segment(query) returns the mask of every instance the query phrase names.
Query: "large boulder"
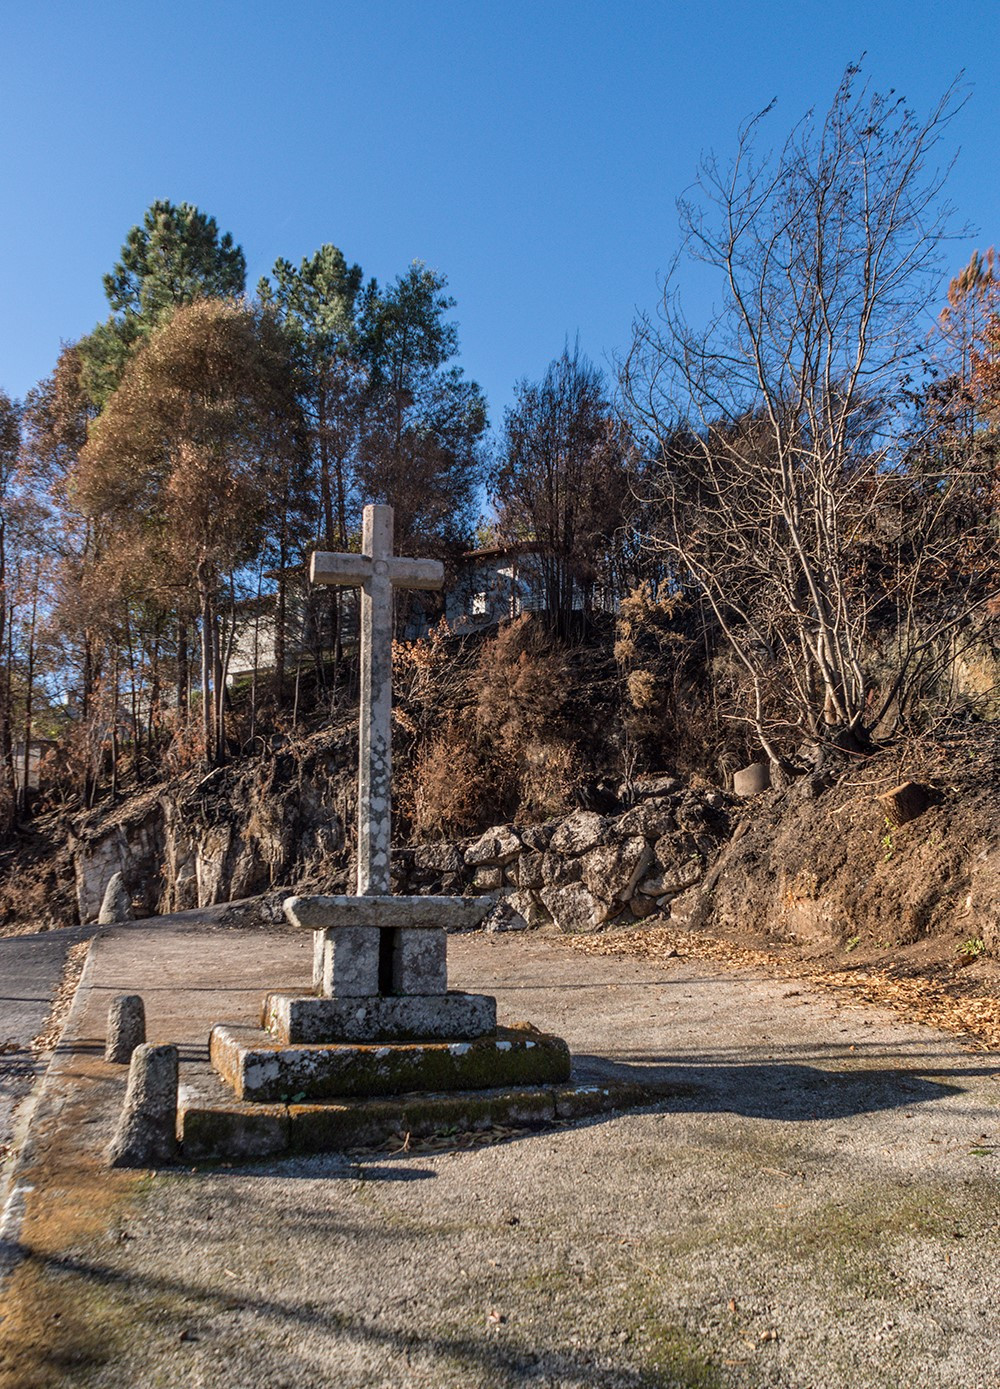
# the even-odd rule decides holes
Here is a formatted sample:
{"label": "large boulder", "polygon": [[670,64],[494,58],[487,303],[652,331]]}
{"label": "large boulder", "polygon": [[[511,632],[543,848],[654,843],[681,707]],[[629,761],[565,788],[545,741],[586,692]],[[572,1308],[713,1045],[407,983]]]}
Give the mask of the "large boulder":
{"label": "large boulder", "polygon": [[505,900],[512,911],[516,913],[532,928],[538,927],[548,924],[551,919],[550,915],[542,905],[536,892],[525,890],[518,890],[509,894]]}
{"label": "large boulder", "polygon": [[541,872],[543,886],[559,886],[579,881],[582,875],[582,858],[565,856],[555,852],[543,854]]}
{"label": "large boulder", "polygon": [[637,891],[644,895],[660,899],[668,899],[683,892],[700,881],[704,871],[702,861],[698,858],[692,858],[665,871],[652,875],[638,883]]}
{"label": "large boulder", "polygon": [[691,832],[700,832],[710,827],[711,820],[710,813],[704,802],[696,792],[687,792],[677,808],[677,822],[680,829]]}
{"label": "large boulder", "polygon": [[658,904],[668,911],[671,925],[683,930],[697,931],[703,927],[708,917],[711,900],[711,894],[697,886],[686,890],[676,897],[667,901],[661,897]]}
{"label": "large boulder", "polygon": [[714,839],[703,835],[695,835],[680,831],[660,837],[653,846],[656,862],[660,869],[667,871],[701,854],[710,854],[716,846]]}
{"label": "large boulder", "polygon": [[517,909],[521,903],[515,905],[512,895],[499,898],[496,905],[483,921],[482,929],[488,933],[526,930],[530,923],[526,915]]}
{"label": "large boulder", "polygon": [[543,871],[544,855],[541,851],[530,851],[522,854],[517,861],[517,884],[520,889],[538,889],[544,885]]}
{"label": "large boulder", "polygon": [[681,789],[682,783],[680,779],[674,776],[662,774],[642,774],[636,778],[633,784],[634,795],[639,798],[670,795]]}
{"label": "large boulder", "polygon": [[98,918],[98,924],[104,925],[134,920],[134,914],[130,895],[126,887],[122,873],[118,871],[113,874],[107,884]]}
{"label": "large boulder", "polygon": [[523,827],[520,831],[522,842],[527,849],[535,851],[543,851],[548,849],[556,827],[555,822],[549,822],[543,824]]}
{"label": "large boulder", "polygon": [[636,890],[630,898],[628,905],[632,915],[640,919],[655,915],[660,909],[654,896],[647,896]]}
{"label": "large boulder", "polygon": [[604,817],[593,811],[577,810],[566,818],[555,830],[550,843],[551,854],[568,855],[577,855],[585,853],[603,842],[606,832],[608,823]]}
{"label": "large boulder", "polygon": [[463,866],[463,853],[455,844],[443,842],[416,846],[413,853],[413,865],[417,870],[439,874],[459,872]]}
{"label": "large boulder", "polygon": [[477,867],[485,865],[504,865],[512,861],[522,849],[521,840],[510,826],[501,826],[487,830],[482,836],[466,849],[464,857],[467,864]]}
{"label": "large boulder", "polygon": [[607,920],[611,910],[610,905],[595,896],[581,883],[571,883],[564,886],[552,886],[542,889],[540,895],[542,903],[560,930],[567,933],[586,933],[595,931]]}
{"label": "large boulder", "polygon": [[641,802],[627,811],[614,822],[614,834],[619,835],[642,835],[648,838],[655,839],[669,833],[677,828],[674,808],[670,801],[663,798],[652,798]]}
{"label": "large boulder", "polygon": [[585,885],[594,896],[606,902],[626,902],[631,898],[637,882],[645,875],[653,861],[653,853],[643,836],[634,836],[612,844],[594,849],[583,857],[582,877]]}

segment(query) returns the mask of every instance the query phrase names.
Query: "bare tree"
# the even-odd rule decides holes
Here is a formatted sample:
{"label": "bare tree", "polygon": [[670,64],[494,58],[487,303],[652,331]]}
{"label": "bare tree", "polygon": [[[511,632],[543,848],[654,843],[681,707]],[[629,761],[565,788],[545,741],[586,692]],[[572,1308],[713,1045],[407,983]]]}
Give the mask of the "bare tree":
{"label": "bare tree", "polygon": [[915,477],[905,458],[912,439],[904,418],[912,372],[925,341],[931,303],[938,291],[941,243],[952,214],[940,195],[948,167],[937,163],[942,139],[963,98],[954,85],[924,119],[894,95],[872,92],[849,66],[825,117],[807,116],[777,151],[757,152],[769,107],[741,131],[735,159],[727,169],[709,157],[691,196],[680,203],[684,255],[708,266],[723,283],[719,306],[706,327],[697,331],[685,318],[669,277],[657,316],[640,320],[621,376],[629,411],[658,442],[660,519],[648,542],[672,558],[678,583],[699,589],[744,674],[749,701],[737,714],[747,719],[768,755],[777,760],[782,732],[863,745],[890,709],[900,709],[905,671],[985,598],[979,579],[924,621],[913,606],[949,564],[957,543],[954,500],[979,485],[960,471]]}
{"label": "bare tree", "polygon": [[560,635],[568,636],[578,604],[587,612],[596,583],[609,578],[616,531],[622,526],[630,504],[630,489],[638,464],[638,452],[630,430],[617,419],[607,396],[604,377],[576,348],[551,362],[541,382],[520,381],[515,389],[515,404],[506,412],[501,450],[490,481],[500,536],[509,543],[525,541],[536,545],[549,621]]}

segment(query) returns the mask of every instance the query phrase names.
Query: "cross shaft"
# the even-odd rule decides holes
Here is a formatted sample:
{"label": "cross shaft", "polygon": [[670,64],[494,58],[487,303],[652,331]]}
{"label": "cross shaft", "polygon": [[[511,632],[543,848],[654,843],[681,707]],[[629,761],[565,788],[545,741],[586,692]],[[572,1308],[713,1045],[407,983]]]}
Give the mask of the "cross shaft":
{"label": "cross shaft", "polygon": [[361,688],[358,805],[358,896],[390,894],[391,802],[391,662],[394,588],[419,589],[441,589],[445,573],[439,561],[393,556],[393,511],[390,505],[369,505],[364,508],[362,554],[314,551],[310,574],[313,583],[361,588],[360,639]]}

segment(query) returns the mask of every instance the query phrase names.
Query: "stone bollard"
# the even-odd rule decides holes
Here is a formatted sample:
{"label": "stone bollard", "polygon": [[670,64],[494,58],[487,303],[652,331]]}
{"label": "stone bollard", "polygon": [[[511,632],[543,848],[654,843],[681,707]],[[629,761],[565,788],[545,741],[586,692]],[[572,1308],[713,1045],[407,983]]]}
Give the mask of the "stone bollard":
{"label": "stone bollard", "polygon": [[177,1151],[176,1122],[178,1079],[178,1050],[176,1046],[142,1044],[137,1047],[131,1058],[126,1096],[116,1132],[108,1150],[108,1162],[113,1167],[146,1167],[163,1165],[174,1160]]}
{"label": "stone bollard", "polygon": [[105,1061],[121,1064],[128,1064],[136,1047],[146,1041],[144,1005],[140,995],[119,995],[111,1003],[108,1013],[105,1054]]}

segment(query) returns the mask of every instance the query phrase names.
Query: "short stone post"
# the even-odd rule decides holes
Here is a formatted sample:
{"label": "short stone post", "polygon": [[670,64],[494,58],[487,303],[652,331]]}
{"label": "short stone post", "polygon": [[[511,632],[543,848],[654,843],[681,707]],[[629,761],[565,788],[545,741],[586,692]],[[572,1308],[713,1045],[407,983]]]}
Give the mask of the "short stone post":
{"label": "short stone post", "polygon": [[136,1048],[131,1058],[127,1089],[123,1110],[107,1155],[111,1167],[146,1167],[163,1165],[173,1161],[177,1151],[176,1126],[178,1079],[178,1050],[176,1046],[142,1044]]}
{"label": "short stone post", "polygon": [[129,1064],[133,1053],[138,1046],[146,1041],[144,1004],[140,995],[118,995],[109,1006],[106,1037],[105,1060],[117,1064]]}

